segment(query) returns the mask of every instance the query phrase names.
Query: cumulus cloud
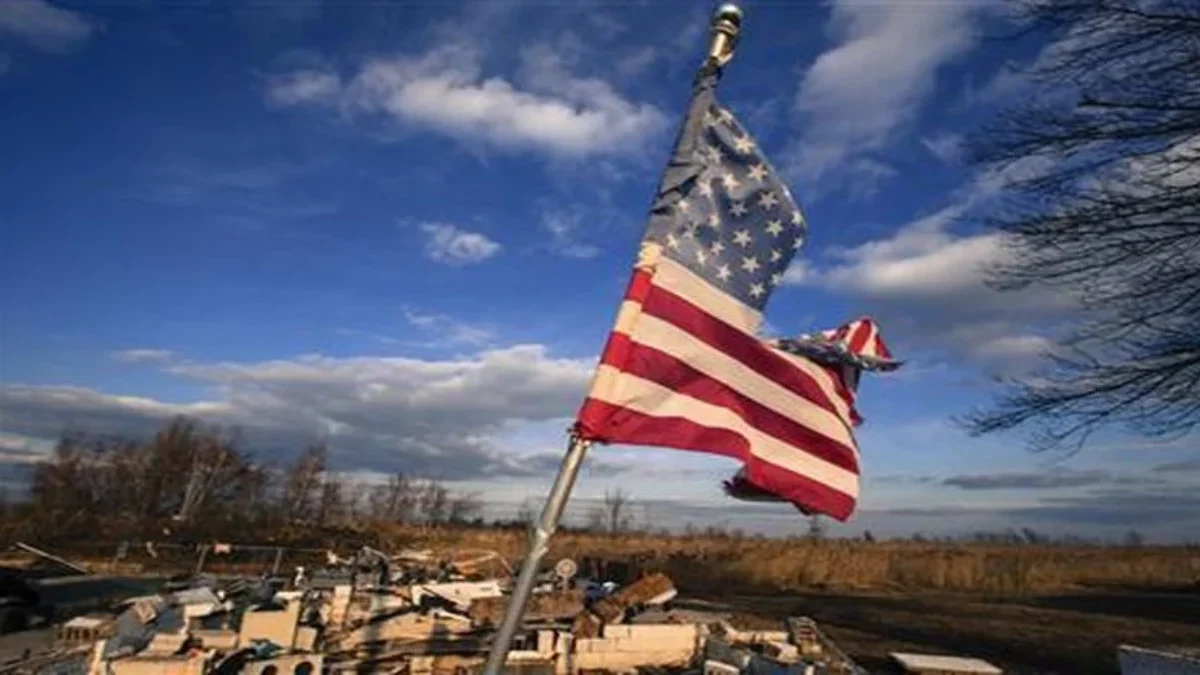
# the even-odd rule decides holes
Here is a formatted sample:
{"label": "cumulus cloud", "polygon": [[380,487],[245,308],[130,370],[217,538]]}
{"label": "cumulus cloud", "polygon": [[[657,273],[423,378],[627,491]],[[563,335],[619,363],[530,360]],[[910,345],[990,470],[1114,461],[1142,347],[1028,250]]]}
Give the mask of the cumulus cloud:
{"label": "cumulus cloud", "polygon": [[485,73],[482,51],[467,43],[446,43],[424,54],[371,57],[345,81],[334,72],[303,70],[278,75],[267,82],[266,97],[277,105],[319,104],[332,106],[351,116],[378,116],[402,126],[427,129],[466,141],[509,150],[535,150],[566,158],[625,153],[638,150],[644,140],[665,127],[666,117],[654,106],[628,100],[600,78],[576,76],[570,72],[571,58],[545,44],[530,45],[520,52],[519,85],[503,77]]}
{"label": "cumulus cloud", "polygon": [[796,99],[796,109],[805,122],[805,131],[787,153],[789,166],[800,178],[813,184],[837,169],[858,173],[856,161],[888,146],[912,120],[933,90],[938,69],[969,50],[976,41],[972,25],[983,3],[971,2],[912,4],[877,3],[858,0],[834,0],[829,29],[835,34],[836,44],[819,56],[804,75]]}
{"label": "cumulus cloud", "polygon": [[58,7],[44,0],[6,0],[0,3],[0,34],[13,37],[40,51],[58,54],[69,52],[83,45],[97,28],[98,24],[81,13]]}
{"label": "cumulus cloud", "polygon": [[162,349],[149,349],[141,348],[139,349],[126,349],[113,352],[112,357],[116,360],[125,363],[164,363],[169,362],[174,359],[175,355],[173,351]]}
{"label": "cumulus cloud", "polygon": [[519,345],[446,360],[371,357],[333,358],[318,355],[251,363],[210,363],[180,362],[166,367],[166,372],[207,386],[215,394],[204,400],[178,403],[69,386],[0,385],[0,409],[4,410],[4,433],[30,438],[54,438],[66,427],[104,434],[148,435],[177,414],[243,430],[247,443],[264,456],[280,457],[322,438],[330,444],[335,470],[402,471],[451,480],[499,475],[528,475],[544,470],[543,459],[530,463],[507,451],[495,440],[516,425],[570,418],[581,398],[594,365],[590,362],[552,357],[542,345]]}
{"label": "cumulus cloud", "polygon": [[501,245],[482,234],[467,231],[447,223],[427,223],[420,226],[427,236],[425,254],[433,260],[450,265],[461,265],[478,263],[500,253]]}
{"label": "cumulus cloud", "polygon": [[889,326],[889,335],[902,334],[925,345],[950,346],[957,353],[1012,368],[1024,368],[1053,347],[1053,343],[1042,331],[1042,323],[1076,306],[1067,294],[1037,288],[1019,292],[999,292],[986,284],[991,269],[1010,260],[1015,251],[1001,233],[989,231],[961,232],[957,226],[976,208],[994,200],[1008,180],[1033,177],[1047,167],[1038,160],[1005,168],[1003,173],[990,172],[979,175],[953,197],[949,206],[904,224],[886,236],[849,247],[827,248],[816,261],[798,261],[785,273],[784,284],[824,287],[834,292],[854,295]]}

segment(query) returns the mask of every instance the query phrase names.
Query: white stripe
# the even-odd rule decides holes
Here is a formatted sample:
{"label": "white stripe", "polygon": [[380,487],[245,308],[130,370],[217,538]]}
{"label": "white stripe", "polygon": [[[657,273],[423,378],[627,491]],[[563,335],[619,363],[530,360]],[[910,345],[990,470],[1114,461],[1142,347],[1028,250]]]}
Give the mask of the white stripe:
{"label": "white stripe", "polygon": [[715,287],[675,261],[664,257],[659,262],[650,280],[653,285],[665,289],[702,309],[712,316],[741,331],[750,334],[756,333],[762,321],[762,313],[742,303],[725,291]]}
{"label": "white stripe", "polygon": [[854,498],[858,495],[858,478],[856,474],[828,462],[797,447],[788,444],[758,430],[731,410],[701,401],[606,365],[601,365],[598,370],[598,379],[611,381],[611,385],[599,388],[606,392],[624,392],[619,398],[597,400],[651,416],[683,418],[703,426],[731,431],[746,439],[754,456],[787,471],[809,478]]}
{"label": "white stripe", "polygon": [[[652,285],[668,291],[734,328],[751,335],[755,334],[762,317],[758,311],[738,301],[731,296],[709,284],[684,267],[667,258],[662,258],[651,280]],[[772,348],[775,353],[784,357],[816,382],[824,395],[833,405],[839,416],[844,420],[843,426],[848,426],[850,418],[850,407],[838,393],[832,378],[824,369],[807,359]],[[650,317],[644,314],[639,316],[633,330],[638,331],[641,322]],[[690,356],[678,356],[683,360],[690,363]],[[733,363],[742,364],[730,358]]]}
{"label": "white stripe", "polygon": [[838,410],[846,408],[845,417],[839,419],[838,415],[806,399],[685,331],[655,316],[643,314],[639,319],[630,340],[670,355],[714,380],[792,420],[801,425],[851,448],[855,447],[850,431],[848,409],[840,397],[833,395],[830,400]]}

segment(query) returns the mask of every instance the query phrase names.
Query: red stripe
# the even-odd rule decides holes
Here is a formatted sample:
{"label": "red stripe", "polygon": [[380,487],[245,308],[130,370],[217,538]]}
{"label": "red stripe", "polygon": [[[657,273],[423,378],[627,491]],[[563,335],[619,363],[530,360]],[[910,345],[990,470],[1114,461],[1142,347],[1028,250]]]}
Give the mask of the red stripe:
{"label": "red stripe", "polygon": [[618,363],[605,362],[629,373],[700,401],[731,410],[756,429],[796,448],[796,452],[805,452],[851,472],[858,473],[857,457],[853,449],[769,408],[690,366],[672,355],[621,336],[619,342],[624,343],[612,351],[625,358]]}
{"label": "red stripe", "polygon": [[576,430],[582,439],[610,443],[625,443],[673,448],[722,455],[744,460],[751,453],[748,441],[739,434],[728,430],[710,428],[681,417],[655,417],[588,397],[585,401],[579,415],[579,423]]}
{"label": "red stripe", "polygon": [[848,347],[850,352],[856,354],[862,354],[867,342],[873,331],[873,327],[870,321],[860,320],[856,325]]}
{"label": "red stripe", "polygon": [[652,286],[652,275],[647,271],[639,269],[635,269],[626,292],[625,299],[638,302],[644,301]]}
{"label": "red stripe", "polygon": [[881,336],[877,332],[875,339],[875,351],[878,356],[884,359],[892,359],[890,351],[882,340]]}
{"label": "red stripe", "polygon": [[[684,418],[656,417],[588,398],[582,408],[577,432],[587,440],[655,446],[716,454],[744,460],[747,478],[751,483],[810,511],[825,513],[843,522],[854,510],[855,498],[805,476],[787,470],[751,456],[748,442],[741,435],[722,429],[709,428]],[[603,438],[591,435],[588,431],[598,425],[608,428],[610,433]]]}
{"label": "red stripe", "polygon": [[856,504],[855,498],[805,476],[787,470],[756,458],[751,458],[746,464],[746,478],[757,487],[777,495],[809,511],[827,514],[842,522],[846,521],[853,512]]}
{"label": "red stripe", "polygon": [[[685,331],[712,347],[736,360],[799,396],[840,417],[836,408],[812,377],[800,370],[785,358],[756,338],[713,317],[694,305],[665,289],[655,286],[644,302],[644,311]],[[834,386],[839,388],[840,384],[835,378]]]}
{"label": "red stripe", "polygon": [[[643,302],[652,287],[650,273],[640,269],[635,269],[627,286],[625,299],[636,302]],[[622,345],[614,339],[618,334],[615,332],[611,332],[601,353],[601,360],[616,366],[620,368],[625,358],[620,351]]]}

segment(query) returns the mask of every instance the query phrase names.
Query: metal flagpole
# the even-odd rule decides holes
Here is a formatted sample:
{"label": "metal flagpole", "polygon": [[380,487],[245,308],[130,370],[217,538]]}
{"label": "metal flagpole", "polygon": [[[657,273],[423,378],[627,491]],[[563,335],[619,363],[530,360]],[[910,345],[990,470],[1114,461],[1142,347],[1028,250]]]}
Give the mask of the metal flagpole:
{"label": "metal flagpole", "polygon": [[[572,435],[569,446],[536,527],[532,533],[529,549],[512,590],[505,615],[491,643],[482,675],[500,675],[507,660],[512,641],[527,606],[541,561],[548,551],[549,541],[559,525],[563,511],[591,442]],[[741,26],[742,10],[734,4],[726,2],[718,8],[713,17],[710,48],[702,68],[721,67],[731,60]]]}

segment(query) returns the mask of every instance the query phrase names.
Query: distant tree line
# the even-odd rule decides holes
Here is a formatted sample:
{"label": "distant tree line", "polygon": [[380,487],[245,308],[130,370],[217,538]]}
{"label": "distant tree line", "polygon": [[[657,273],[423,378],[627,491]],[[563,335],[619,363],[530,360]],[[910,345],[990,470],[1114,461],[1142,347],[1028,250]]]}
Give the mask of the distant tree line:
{"label": "distant tree line", "polygon": [[309,446],[291,463],[277,468],[258,460],[235,433],[227,433],[186,418],[176,418],[146,441],[69,431],[63,434],[49,459],[33,466],[27,502],[6,504],[4,523],[8,535],[55,539],[113,537],[266,538],[285,532],[311,531],[373,521],[436,526],[482,524],[480,501],[473,495],[454,492],[438,481],[396,473],[382,482],[368,483],[350,480],[329,471],[327,446],[319,443]]}

